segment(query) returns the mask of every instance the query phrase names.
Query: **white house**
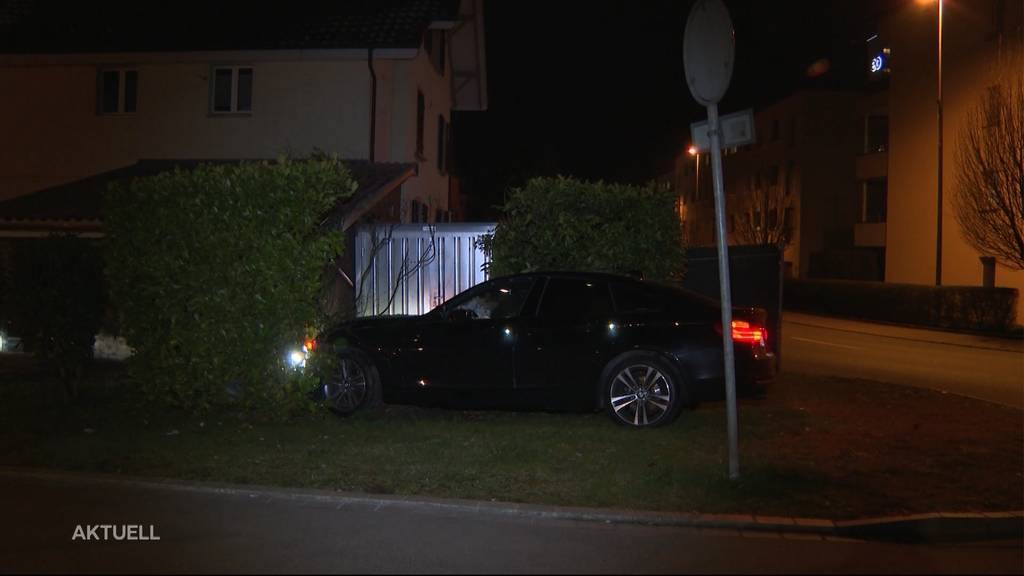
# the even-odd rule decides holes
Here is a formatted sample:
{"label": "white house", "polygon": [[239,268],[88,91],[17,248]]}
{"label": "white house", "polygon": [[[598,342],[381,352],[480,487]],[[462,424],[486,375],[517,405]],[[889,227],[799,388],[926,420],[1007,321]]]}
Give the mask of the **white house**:
{"label": "white house", "polygon": [[[23,224],[32,220],[33,193],[47,193],[66,213],[74,203],[67,195],[96,188],[77,184],[106,173],[119,173],[141,163],[152,166],[181,159],[198,160],[274,159],[282,154],[300,156],[319,150],[359,162],[369,192],[397,197],[396,221],[411,222],[449,219],[449,138],[453,110],[485,110],[487,101],[482,0],[365,0],[256,3],[233,0],[144,3],[122,1],[68,3],[49,0],[11,0],[0,5],[0,200],[19,198],[21,210],[13,212]],[[2,209],[0,203],[0,227],[13,221]]]}

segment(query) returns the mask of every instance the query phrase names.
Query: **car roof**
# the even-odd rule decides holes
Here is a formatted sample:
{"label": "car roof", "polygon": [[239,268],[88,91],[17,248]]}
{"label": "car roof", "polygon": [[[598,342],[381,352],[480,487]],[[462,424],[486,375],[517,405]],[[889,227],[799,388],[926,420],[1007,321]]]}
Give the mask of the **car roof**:
{"label": "car roof", "polygon": [[643,282],[634,276],[604,272],[567,271],[551,270],[527,272],[492,278],[491,279],[525,277],[553,277],[572,278],[589,279],[620,280]]}
{"label": "car roof", "polygon": [[718,307],[718,300],[704,295],[676,284],[651,280],[646,280],[623,274],[618,274],[606,272],[567,271],[551,270],[522,273],[491,278],[490,281],[505,278],[524,278],[547,277],[570,278],[627,282],[658,292],[673,292],[679,295],[684,295],[699,301],[706,305]]}

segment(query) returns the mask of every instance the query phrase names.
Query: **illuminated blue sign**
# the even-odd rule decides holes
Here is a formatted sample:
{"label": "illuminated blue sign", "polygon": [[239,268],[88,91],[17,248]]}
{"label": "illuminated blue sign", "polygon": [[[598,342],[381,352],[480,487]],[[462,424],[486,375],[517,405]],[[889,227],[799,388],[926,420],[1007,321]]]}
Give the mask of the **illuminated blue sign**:
{"label": "illuminated blue sign", "polygon": [[888,48],[885,48],[873,57],[870,62],[870,71],[872,74],[887,73],[889,72],[889,56],[890,52]]}
{"label": "illuminated blue sign", "polygon": [[884,56],[880,54],[876,56],[872,59],[870,68],[872,73],[876,73],[883,70],[885,61]]}

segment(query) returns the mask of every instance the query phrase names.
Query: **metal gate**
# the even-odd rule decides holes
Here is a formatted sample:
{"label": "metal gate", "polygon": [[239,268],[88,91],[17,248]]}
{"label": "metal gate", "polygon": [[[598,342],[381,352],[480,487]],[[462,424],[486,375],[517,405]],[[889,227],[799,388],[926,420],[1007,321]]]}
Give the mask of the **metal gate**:
{"label": "metal gate", "polygon": [[495,223],[440,223],[395,225],[379,224],[361,226],[356,230],[354,261],[356,316],[395,315],[403,314],[414,315],[423,314],[455,295],[488,279],[484,268],[489,259],[479,245],[480,237],[494,231]]}

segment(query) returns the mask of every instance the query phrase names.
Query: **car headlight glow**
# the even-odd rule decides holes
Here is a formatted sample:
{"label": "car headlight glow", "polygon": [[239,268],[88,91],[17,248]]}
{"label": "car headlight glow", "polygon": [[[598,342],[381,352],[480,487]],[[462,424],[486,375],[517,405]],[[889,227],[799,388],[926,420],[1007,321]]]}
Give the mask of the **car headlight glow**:
{"label": "car headlight glow", "polygon": [[288,358],[289,363],[292,368],[299,368],[304,367],[306,359],[305,355],[302,351],[298,350],[294,350],[289,353]]}

